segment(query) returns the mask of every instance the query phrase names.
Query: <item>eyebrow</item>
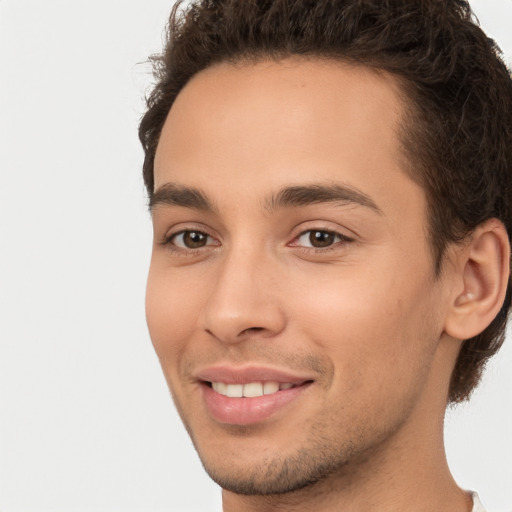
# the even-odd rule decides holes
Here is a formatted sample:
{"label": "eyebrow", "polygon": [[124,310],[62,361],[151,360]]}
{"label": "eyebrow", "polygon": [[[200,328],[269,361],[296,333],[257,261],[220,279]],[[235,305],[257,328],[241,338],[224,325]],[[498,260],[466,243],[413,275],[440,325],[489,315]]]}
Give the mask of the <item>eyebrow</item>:
{"label": "eyebrow", "polygon": [[[264,206],[270,213],[281,208],[304,206],[321,203],[338,203],[342,205],[351,203],[368,208],[382,215],[382,211],[370,196],[351,186],[337,183],[329,184],[314,184],[291,186],[286,187],[273,194],[265,201]],[[152,212],[159,205],[176,206],[194,209],[206,212],[216,212],[217,208],[204,192],[197,188],[180,185],[173,183],[166,183],[157,189],[150,198],[149,207]]]}
{"label": "eyebrow", "polygon": [[291,207],[305,206],[318,203],[338,203],[342,205],[349,203],[353,203],[370,209],[379,214],[383,213],[371,197],[356,188],[342,184],[336,183],[328,184],[314,184],[286,187],[270,197],[265,206],[270,211],[280,208]]}
{"label": "eyebrow", "polygon": [[196,188],[184,186],[173,183],[166,183],[160,187],[150,196],[149,203],[149,208],[151,212],[159,205],[176,206],[194,209],[207,212],[217,211],[213,203],[204,192]]}

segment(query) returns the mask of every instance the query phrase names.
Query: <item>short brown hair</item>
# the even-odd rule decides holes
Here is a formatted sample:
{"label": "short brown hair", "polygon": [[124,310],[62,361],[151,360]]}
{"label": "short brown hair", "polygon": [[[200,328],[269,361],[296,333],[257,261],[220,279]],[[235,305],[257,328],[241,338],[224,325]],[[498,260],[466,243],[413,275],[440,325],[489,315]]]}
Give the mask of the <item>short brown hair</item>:
{"label": "short brown hair", "polygon": [[[146,187],[151,198],[154,186],[154,157],[163,125],[174,100],[192,76],[215,63],[249,61],[268,58],[277,60],[292,56],[350,61],[391,73],[401,81],[409,106],[401,135],[404,150],[411,167],[410,174],[425,190],[428,202],[430,239],[437,273],[442,272],[442,259],[447,243],[462,241],[481,223],[494,217],[502,221],[510,237],[512,229],[512,80],[496,45],[476,24],[469,5],[465,0],[197,0],[180,10],[176,4],[170,18],[167,41],[162,55],[152,57],[157,82],[147,101],[147,110],[140,123],[139,134],[145,153],[143,172]],[[452,375],[448,401],[457,402],[467,399],[478,382],[487,361],[502,346],[511,297],[510,277],[506,297],[499,314],[481,334],[464,342]]]}

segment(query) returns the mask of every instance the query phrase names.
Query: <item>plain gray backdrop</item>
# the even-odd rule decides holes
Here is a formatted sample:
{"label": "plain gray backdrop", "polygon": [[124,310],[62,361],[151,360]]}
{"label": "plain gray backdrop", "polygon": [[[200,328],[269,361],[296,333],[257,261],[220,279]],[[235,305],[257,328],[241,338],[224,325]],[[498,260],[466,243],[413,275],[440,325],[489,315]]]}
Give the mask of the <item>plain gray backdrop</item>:
{"label": "plain gray backdrop", "polygon": [[[161,49],[163,30],[173,2],[165,0],[0,0],[0,303],[0,510],[4,512],[204,512],[221,510],[220,491],[206,476],[173,407],[147,332],[144,317],[144,290],[151,243],[151,228],[141,176],[142,153],[137,138],[137,125],[143,110],[143,97],[151,82],[146,56]],[[449,462],[462,487],[476,489],[490,512],[512,512],[512,339],[492,364],[472,402],[448,413],[446,433]],[[512,0],[474,0],[473,5],[486,31],[498,41],[512,64]]]}

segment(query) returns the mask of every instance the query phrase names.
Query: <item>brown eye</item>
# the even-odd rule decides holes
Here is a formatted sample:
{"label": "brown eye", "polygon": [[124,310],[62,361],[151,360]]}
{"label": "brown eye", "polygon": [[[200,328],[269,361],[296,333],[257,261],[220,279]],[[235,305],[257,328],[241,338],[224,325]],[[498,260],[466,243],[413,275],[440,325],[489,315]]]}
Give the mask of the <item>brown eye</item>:
{"label": "brown eye", "polygon": [[328,249],[332,246],[336,247],[336,246],[351,242],[353,240],[337,232],[323,229],[313,229],[302,232],[291,245],[293,246],[314,249]]}
{"label": "brown eye", "polygon": [[336,239],[336,235],[334,233],[326,231],[310,231],[309,236],[309,241],[312,247],[319,248],[327,247],[335,243]]}
{"label": "brown eye", "polygon": [[197,231],[184,231],[173,236],[171,240],[173,244],[180,248],[189,249],[195,249],[204,247],[207,245],[211,244],[211,237],[203,232]]}

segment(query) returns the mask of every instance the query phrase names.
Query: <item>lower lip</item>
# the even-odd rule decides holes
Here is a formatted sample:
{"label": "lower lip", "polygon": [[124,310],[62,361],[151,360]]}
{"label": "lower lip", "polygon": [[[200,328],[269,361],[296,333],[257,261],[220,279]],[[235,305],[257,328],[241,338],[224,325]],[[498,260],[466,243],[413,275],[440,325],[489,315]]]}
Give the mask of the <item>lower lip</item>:
{"label": "lower lip", "polygon": [[285,390],[282,390],[272,394],[249,398],[234,398],[223,395],[216,392],[207,384],[202,385],[203,396],[207,408],[211,415],[219,422],[234,425],[246,425],[255,424],[264,421],[295,400],[309,387],[311,383],[307,383],[302,385]]}

